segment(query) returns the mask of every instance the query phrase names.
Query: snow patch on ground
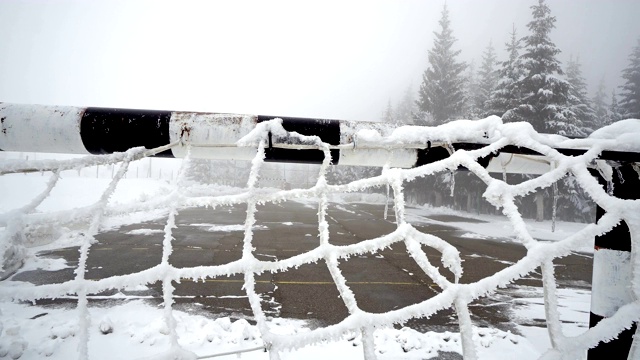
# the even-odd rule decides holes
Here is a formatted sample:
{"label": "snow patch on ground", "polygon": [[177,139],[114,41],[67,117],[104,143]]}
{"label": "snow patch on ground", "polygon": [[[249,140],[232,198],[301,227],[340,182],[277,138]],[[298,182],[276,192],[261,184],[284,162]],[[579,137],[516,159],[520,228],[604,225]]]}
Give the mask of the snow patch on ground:
{"label": "snow patch on ground", "polygon": [[146,235],[163,234],[164,232],[163,230],[157,229],[137,229],[126,232],[125,234],[130,235]]}
{"label": "snow patch on ground", "polygon": [[[591,291],[584,289],[557,289],[559,305],[559,314],[562,325],[562,330],[565,336],[570,337],[578,336],[588,330],[589,326]],[[516,306],[513,308],[514,318],[526,321],[533,319],[544,319],[544,300],[541,288],[536,288],[532,287],[526,288],[522,287],[516,291],[516,296],[521,295],[525,297],[513,299]],[[545,350],[551,348],[548,332],[546,327],[542,326],[533,326],[519,325],[517,328],[520,333],[532,343],[536,345],[537,350],[542,354]]]}
{"label": "snow patch on ground", "polygon": [[23,267],[18,271],[21,272],[37,270],[52,271],[56,271],[72,267],[67,264],[66,260],[59,258],[48,258],[40,256],[36,256],[33,254],[26,259]]}
{"label": "snow patch on ground", "polygon": [[[163,310],[139,300],[133,300],[123,304],[110,307],[93,307],[89,309],[91,317],[89,357],[93,359],[138,358],[164,355],[169,351],[170,343],[166,325],[163,320]],[[0,353],[13,351],[24,359],[34,358],[67,359],[76,357],[78,328],[75,312],[70,309],[34,306],[14,303],[0,303],[0,310],[4,315],[2,321],[4,330],[0,342]],[[179,343],[186,350],[201,356],[264,346],[257,327],[242,319],[234,321],[227,317],[212,318],[174,310],[178,326]],[[460,334],[446,332],[442,333],[430,332],[422,333],[406,328],[401,330],[385,328],[375,331],[376,352],[380,359],[420,359],[438,357],[439,352],[462,352]],[[517,355],[519,359],[536,359],[541,349],[521,336],[495,329],[477,328],[475,337],[479,346],[480,358],[491,359]],[[283,359],[297,359],[304,358],[308,360],[335,358],[363,359],[362,340],[359,336],[347,334],[340,342],[325,342],[293,351],[286,351],[281,354]],[[280,335],[290,335],[309,331],[306,321],[280,318],[269,321],[268,325],[273,333]],[[243,359],[268,359],[269,355],[262,350],[242,354]],[[234,359],[237,355],[228,355],[222,359]]]}
{"label": "snow patch on ground", "polygon": [[488,236],[475,233],[465,233],[459,236],[463,238],[480,239],[489,239],[490,237]]}
{"label": "snow patch on ground", "polygon": [[[441,207],[432,207],[428,205],[421,206],[409,206],[406,208],[408,221],[417,224],[423,223],[428,224],[441,224],[458,228],[474,235],[464,234],[463,237],[479,239],[504,238],[511,238],[515,237],[513,225],[505,216],[480,214],[476,214],[453,210],[449,208]],[[552,220],[546,220],[539,223],[533,219],[526,219],[525,217],[524,221],[530,234],[536,239],[546,241],[557,241],[562,240],[574,234],[589,224],[561,221],[556,221],[556,226],[555,231],[552,231]],[[428,218],[435,215],[447,215],[456,216],[455,220],[445,222]],[[593,254],[593,239],[588,244],[578,249],[579,252]],[[463,218],[471,220],[465,222]]]}

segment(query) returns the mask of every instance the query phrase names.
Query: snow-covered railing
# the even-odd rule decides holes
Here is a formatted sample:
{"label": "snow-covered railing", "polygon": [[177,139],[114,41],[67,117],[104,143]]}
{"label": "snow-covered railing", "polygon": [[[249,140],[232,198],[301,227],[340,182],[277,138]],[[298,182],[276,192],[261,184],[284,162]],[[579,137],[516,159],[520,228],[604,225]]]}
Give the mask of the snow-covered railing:
{"label": "snow-covered railing", "polygon": [[[89,358],[87,294],[162,281],[165,319],[172,346],[167,356],[187,358],[196,356],[179,345],[172,309],[173,295],[172,281],[203,279],[243,274],[245,290],[263,340],[273,359],[279,358],[279,352],[337,338],[348,332],[361,332],[366,359],[376,358],[374,335],[375,329],[419,317],[427,317],[444,308],[455,308],[459,321],[461,338],[465,359],[477,359],[475,332],[468,310],[469,303],[541,268],[544,286],[546,318],[552,349],[543,355],[544,359],[577,358],[591,347],[593,356],[607,348],[597,344],[604,342],[626,350],[630,359],[640,358],[639,337],[631,344],[640,316],[640,212],[638,166],[640,120],[625,120],[597,131],[585,140],[536,133],[527,123],[503,123],[497,116],[475,121],[462,120],[435,127],[404,126],[396,128],[387,124],[232,115],[107,109],[44,107],[1,104],[0,150],[101,153],[125,152],[104,157],[24,164],[0,163],[0,174],[23,171],[54,171],[47,189],[25,207],[0,216],[5,229],[0,240],[0,253],[4,254],[3,267],[20,265],[8,260],[20,257],[23,236],[35,225],[50,222],[86,224],[76,279],[59,284],[0,286],[0,299],[31,300],[77,294],[80,325],[80,358]],[[434,235],[422,233],[405,220],[404,185],[426,175],[454,171],[460,167],[468,169],[487,185],[483,198],[502,211],[512,224],[517,238],[527,249],[527,255],[512,265],[488,277],[468,284],[457,283],[465,270],[456,248]],[[256,273],[284,271],[323,259],[350,314],[340,323],[301,334],[283,336],[271,332],[254,286]],[[380,315],[362,311],[338,266],[338,261],[363,253],[374,253],[397,243],[404,243],[410,255],[442,291],[428,300]],[[149,206],[165,209],[169,215],[164,231],[162,262],[155,267],[140,272],[92,281],[84,279],[86,260],[103,218],[111,213],[138,211]],[[233,204],[247,204],[242,259],[223,265],[176,268],[169,262],[177,209],[196,206],[215,207]],[[598,221],[559,242],[548,243],[536,241],[527,230],[515,200],[539,189],[548,188],[570,173],[599,207]],[[318,199],[318,247],[285,260],[261,261],[254,256],[252,243],[256,204],[301,198]],[[326,219],[329,194],[351,192],[388,185],[393,191],[397,227],[392,233],[346,246],[333,246]],[[593,327],[577,337],[565,337],[560,326],[553,260],[591,243],[596,236],[592,311]],[[174,191],[148,204],[125,208],[108,207],[109,196],[133,159],[153,153],[186,158]],[[68,213],[50,215],[33,212],[56,184],[61,169],[122,161],[122,166],[97,204]],[[251,159],[252,167],[245,191],[227,194],[192,194],[182,182],[189,157]],[[281,191],[256,188],[263,161],[317,162],[321,164],[317,183],[309,188]],[[325,174],[331,163],[384,166],[381,175],[341,185],[328,184]],[[541,174],[516,186],[489,176],[490,171]],[[442,253],[442,263],[455,277],[452,283],[426,256],[421,246],[431,247]],[[600,175],[604,187],[592,173]]]}

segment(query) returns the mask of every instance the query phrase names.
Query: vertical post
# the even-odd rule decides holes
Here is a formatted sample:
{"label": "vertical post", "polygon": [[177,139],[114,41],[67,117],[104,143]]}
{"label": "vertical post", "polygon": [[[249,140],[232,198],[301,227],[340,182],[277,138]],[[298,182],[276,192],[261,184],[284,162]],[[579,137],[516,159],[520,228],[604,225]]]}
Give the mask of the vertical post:
{"label": "vertical post", "polygon": [[[623,221],[607,233],[596,237],[593,264],[590,327],[596,326],[602,319],[610,317],[623,305],[634,300],[631,288],[632,273],[631,250],[631,235],[627,224]],[[628,359],[634,335],[637,327],[637,322],[632,327],[621,332],[617,338],[606,343],[602,342],[588,351],[588,360],[599,360]],[[640,199],[640,181],[639,176],[630,164],[625,164],[613,170],[613,195],[622,199]],[[591,172],[606,190],[608,185],[606,180],[596,171]],[[598,206],[596,213],[596,221],[604,215],[605,211]]]}

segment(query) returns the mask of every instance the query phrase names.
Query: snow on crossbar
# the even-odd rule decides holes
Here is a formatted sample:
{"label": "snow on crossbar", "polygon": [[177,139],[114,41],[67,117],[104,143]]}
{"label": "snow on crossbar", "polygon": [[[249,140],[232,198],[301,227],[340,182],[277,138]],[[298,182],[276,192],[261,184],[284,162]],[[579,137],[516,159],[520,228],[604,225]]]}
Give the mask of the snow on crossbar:
{"label": "snow on crossbar", "polygon": [[[53,174],[47,188],[26,206],[0,215],[0,252],[4,271],[20,266],[27,234],[40,226],[50,224],[85,229],[77,234],[82,243],[75,279],[58,284],[0,283],[0,299],[28,301],[76,294],[78,298],[79,358],[89,358],[89,314],[86,296],[108,290],[148,284],[159,281],[163,283],[164,319],[171,344],[165,358],[196,358],[194,353],[180,345],[173,310],[173,281],[196,280],[243,274],[244,287],[264,344],[272,359],[278,359],[282,351],[340,339],[344,334],[361,333],[365,359],[377,357],[375,331],[419,317],[428,317],[445,308],[455,308],[460,326],[460,340],[465,359],[476,359],[479,329],[471,323],[469,303],[542,268],[547,327],[552,346],[541,358],[580,358],[586,350],[617,338],[624,332],[632,333],[623,345],[630,359],[640,358],[638,335],[632,340],[640,315],[640,203],[637,189],[608,193],[602,184],[622,185],[621,170],[629,185],[638,183],[640,120],[628,119],[599,130],[584,140],[536,133],[528,123],[503,123],[498,116],[476,121],[458,120],[436,127],[405,126],[395,127],[388,124],[221,114],[0,104],[0,149],[9,151],[54,152],[89,154],[86,158],[61,161],[0,162],[0,174],[50,170]],[[417,178],[464,168],[486,183],[485,199],[503,212],[513,226],[516,238],[528,249],[525,258],[477,282],[462,284],[458,282],[464,270],[458,250],[436,235],[422,233],[406,221],[404,186]],[[350,315],[337,324],[287,336],[272,332],[255,289],[255,274],[285,271],[323,259]],[[396,243],[403,243],[411,257],[442,291],[425,301],[379,315],[361,310],[339,267],[339,261],[346,261],[352,256],[380,251]],[[135,273],[95,280],[84,279],[87,257],[104,220],[112,215],[153,209],[164,209],[168,215],[164,233],[162,261],[155,267]],[[177,212],[183,208],[201,206],[216,207],[235,204],[247,204],[241,259],[227,264],[177,268],[169,262]],[[618,278],[615,287],[594,275],[594,292],[596,283],[617,294],[615,305],[598,296],[592,309],[593,327],[577,337],[566,337],[560,325],[553,260],[591,243],[598,236],[598,249],[608,249],[594,259],[605,262],[593,267]],[[599,207],[598,221],[555,243],[538,242],[528,231],[515,200],[540,189],[548,188],[569,174]],[[253,232],[257,204],[303,198],[318,199],[318,243],[314,249],[284,260],[262,261],[254,257]],[[328,195],[346,193],[388,185],[393,192],[397,228],[391,233],[343,247],[332,244],[327,221]],[[186,159],[171,192],[151,202],[126,206],[109,205],[109,197],[133,160],[153,155]],[[34,211],[58,183],[61,170],[95,165],[121,163],[120,169],[96,204],[69,212],[42,214]],[[191,192],[183,179],[191,157],[253,161],[246,189],[228,194]],[[264,161],[320,163],[318,182],[308,189],[281,190],[256,187]],[[330,164],[383,166],[382,174],[340,185],[329,184],[325,176]],[[516,185],[491,177],[490,172],[537,174],[541,175]],[[454,277],[450,282],[424,253],[423,245],[440,251],[442,264]],[[630,245],[609,247],[608,233],[612,231]],[[599,175],[601,184],[589,171]]]}
{"label": "snow on crossbar", "polygon": [[[150,149],[178,142],[176,146],[155,155],[166,157],[185,157],[187,141],[192,147],[192,158],[243,160],[253,160],[257,148],[239,146],[238,141],[261,123],[278,118],[286,132],[318,137],[329,147],[332,165],[390,166],[404,168],[415,167],[447,158],[454,150],[474,151],[493,143],[505,131],[510,131],[517,143],[502,144],[491,153],[477,160],[491,172],[542,174],[549,171],[551,161],[542,150],[531,147],[523,139],[534,133],[528,126],[520,136],[512,132],[522,131],[521,125],[515,127],[504,124],[496,117],[473,121],[466,120],[454,121],[437,127],[407,126],[398,127],[390,124],[370,122],[351,122],[335,120],[249,115],[190,112],[27,105],[0,103],[0,150],[81,154],[110,154],[141,146]],[[536,134],[536,141],[551,147],[560,154],[571,156],[583,155],[597,143],[601,147],[596,159],[635,162],[640,162],[640,143],[630,138],[633,134],[622,134],[630,141],[621,142],[611,139],[605,142],[598,135],[585,139],[569,139],[559,136]],[[304,143],[272,133],[265,154],[265,161],[311,163],[320,164],[325,156],[317,145]]]}

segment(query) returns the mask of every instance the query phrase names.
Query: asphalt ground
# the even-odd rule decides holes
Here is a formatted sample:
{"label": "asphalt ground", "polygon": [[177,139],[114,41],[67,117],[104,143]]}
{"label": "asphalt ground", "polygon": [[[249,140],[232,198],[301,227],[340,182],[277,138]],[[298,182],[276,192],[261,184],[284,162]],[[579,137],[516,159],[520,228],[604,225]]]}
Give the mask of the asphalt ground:
{"label": "asphalt ground", "polygon": [[[437,294],[441,291],[407,254],[403,244],[397,244],[378,253],[352,257],[340,262],[340,268],[363,311],[381,313],[420,302]],[[324,261],[283,272],[257,275],[256,289],[263,301],[263,309],[268,316],[303,319],[322,326],[339,322],[349,315]],[[176,267],[225,264],[241,258],[243,237],[242,224],[246,216],[246,205],[229,207],[182,209],[177,217],[170,263]],[[87,264],[86,279],[99,279],[136,272],[153,267],[161,262],[164,218],[151,222],[141,223],[103,232],[97,236],[98,243],[92,246]],[[255,256],[262,260],[281,260],[310,250],[318,246],[317,209],[312,205],[290,201],[259,206],[253,242]],[[525,248],[506,238],[476,239],[460,236],[468,232],[441,223],[460,219],[449,215],[415,220],[413,224],[418,230],[441,237],[459,250],[465,270],[460,282],[470,283],[495,273],[525,256]],[[243,277],[235,276],[207,279],[204,283],[184,280],[176,284],[175,299],[177,308],[217,316],[251,318],[252,314],[243,286]],[[396,228],[391,208],[389,220],[383,217],[384,206],[367,204],[331,204],[328,213],[330,242],[337,245],[352,244],[392,232]],[[510,312],[518,303],[514,288],[527,286],[542,287],[538,270],[506,288],[472,303],[470,309],[475,325],[488,325],[506,330],[514,330],[515,321]],[[590,255],[576,254],[555,261],[558,285],[562,287],[590,288],[592,259]],[[441,310],[429,319],[414,319],[403,325],[419,330],[457,331],[457,321],[454,310]],[[13,280],[29,281],[37,284],[58,283],[74,278],[73,267],[56,271],[26,271],[13,276]],[[120,291],[130,298],[142,298],[157,305],[163,301],[160,282],[138,289]],[[79,248],[73,247],[38,254],[45,257],[63,257],[71,267],[77,266]],[[90,295],[90,303],[97,306],[125,300],[114,297],[118,291]],[[432,264],[443,269],[438,251],[423,247]],[[71,299],[40,300],[39,304],[72,305]],[[157,232],[144,235],[129,232],[148,228]],[[219,226],[232,226],[221,231]]]}

